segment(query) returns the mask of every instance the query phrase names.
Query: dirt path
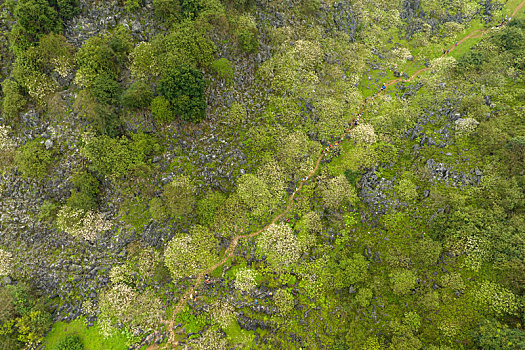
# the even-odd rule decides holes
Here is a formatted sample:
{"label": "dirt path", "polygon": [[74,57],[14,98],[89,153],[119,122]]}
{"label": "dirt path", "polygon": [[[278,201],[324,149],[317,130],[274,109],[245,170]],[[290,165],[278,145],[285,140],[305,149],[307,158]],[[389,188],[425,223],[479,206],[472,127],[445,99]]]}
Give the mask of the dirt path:
{"label": "dirt path", "polygon": [[[303,186],[308,180],[304,180],[298,183],[297,189],[288,199],[286,208],[269,223],[259,230],[249,234],[243,235],[238,235],[233,238],[222,259],[218,262],[200,273],[197,277],[192,287],[187,290],[179,300],[174,309],[171,320],[164,322],[170,335],[168,343],[175,347],[179,344],[175,340],[175,333],[173,330],[175,323],[175,317],[183,308],[187,299],[194,294],[197,289],[203,281],[205,276],[224,264],[234,255],[235,248],[237,247],[240,240],[257,236],[286,215],[287,215],[293,206],[295,195],[301,190]],[[432,68],[423,68],[413,73],[409,79],[399,78],[384,83],[386,87],[402,82],[410,82],[422,73]],[[471,38],[475,38],[483,36],[488,30],[475,30],[461,40],[448,50],[450,52],[467,40]],[[326,153],[322,152],[318,158],[313,169],[305,179],[311,179],[319,169],[322,160]],[[376,95],[380,94],[381,92],[365,100],[361,106],[359,112],[359,116],[365,109],[368,101],[374,100]],[[513,12],[512,17],[525,5],[525,0],[523,0]],[[153,344],[146,349],[149,350],[156,350],[160,346]],[[347,132],[340,138],[342,141],[349,132]]]}

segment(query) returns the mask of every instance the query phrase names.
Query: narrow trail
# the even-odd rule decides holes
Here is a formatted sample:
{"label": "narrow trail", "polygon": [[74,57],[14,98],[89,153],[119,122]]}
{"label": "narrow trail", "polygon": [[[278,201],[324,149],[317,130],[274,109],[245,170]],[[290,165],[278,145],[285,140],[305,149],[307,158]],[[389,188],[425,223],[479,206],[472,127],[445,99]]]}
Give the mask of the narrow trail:
{"label": "narrow trail", "polygon": [[[213,271],[227,262],[229,258],[233,257],[235,249],[238,245],[240,240],[257,236],[288,214],[293,207],[295,195],[299,192],[307,181],[313,177],[319,169],[322,160],[328,150],[344,141],[346,136],[350,134],[350,129],[346,129],[348,130],[332,144],[321,152],[312,171],[308,174],[306,178],[298,183],[297,188],[288,199],[286,208],[266,225],[257,231],[249,234],[234,236],[223,257],[220,261],[198,274],[192,287],[187,290],[179,300],[174,309],[170,321],[163,321],[170,335],[167,345],[177,346],[178,342],[175,339],[174,325],[177,314],[181,312],[188,298],[194,294],[203,281],[205,276]],[[448,50],[448,54],[468,39],[481,37],[491,29],[480,30],[479,28],[463,38]],[[409,82],[413,80],[422,73],[432,68],[423,68],[413,73],[408,79],[401,78],[392,80],[384,83],[385,87],[391,86],[401,82]],[[357,119],[365,111],[367,104],[386,89],[384,89],[364,100],[358,112]],[[516,8],[513,12],[511,17],[514,17],[525,4],[525,0],[523,0]],[[153,350],[160,348],[157,344],[153,344],[146,349]],[[446,56],[445,52],[441,57]]]}

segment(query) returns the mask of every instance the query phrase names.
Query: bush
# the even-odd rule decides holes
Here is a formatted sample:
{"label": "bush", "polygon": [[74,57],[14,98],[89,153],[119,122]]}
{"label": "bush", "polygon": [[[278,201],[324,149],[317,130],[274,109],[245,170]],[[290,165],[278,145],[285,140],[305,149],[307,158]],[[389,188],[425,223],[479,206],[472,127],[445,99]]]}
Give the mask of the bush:
{"label": "bush", "polygon": [[287,290],[285,289],[278,289],[275,293],[273,297],[273,300],[281,315],[288,315],[293,309],[296,303],[294,296]]}
{"label": "bush", "polygon": [[136,109],[149,107],[151,103],[152,99],[152,94],[151,89],[149,85],[140,81],[138,81],[131,84],[129,88],[122,94],[121,99],[122,104],[127,107]]}
{"label": "bush", "polygon": [[118,100],[120,93],[120,87],[117,81],[108,74],[104,73],[98,75],[94,80],[92,85],[90,89],[93,95],[99,103],[110,105],[114,105]]}
{"label": "bush", "polygon": [[160,198],[155,197],[150,200],[150,211],[151,217],[155,220],[159,222],[161,222],[168,218],[168,214],[165,206]]}
{"label": "bush", "polygon": [[2,82],[2,94],[3,92],[2,110],[3,114],[8,120],[18,118],[19,114],[23,109],[27,102],[22,92],[21,86],[15,81],[11,79],[7,79]]}
{"label": "bush", "polygon": [[92,210],[96,209],[98,205],[97,200],[99,189],[99,182],[97,178],[91,174],[85,171],[75,174],[72,179],[74,187],[76,188],[72,189],[71,195],[67,201],[67,205],[74,208],[85,210]]}
{"label": "bush", "polygon": [[204,8],[203,0],[182,0],[180,1],[181,5],[181,10],[184,17],[190,19],[195,19]]}
{"label": "bush", "polygon": [[251,269],[245,268],[241,268],[236,272],[234,284],[234,287],[242,292],[247,292],[253,289],[257,284],[255,279],[257,274]]}
{"label": "bush", "polygon": [[241,49],[247,52],[256,52],[259,46],[258,39],[258,33],[256,23],[254,18],[250,16],[242,15],[237,20],[237,29],[235,33],[237,37]]}
{"label": "bush", "polygon": [[36,139],[27,143],[19,149],[19,151],[15,158],[15,162],[24,177],[28,178],[33,177],[39,179],[44,177],[47,173],[48,169],[52,162],[52,152],[47,150],[44,145],[42,139]]}
{"label": "bush", "polygon": [[296,237],[293,233],[291,227],[285,224],[272,224],[270,227],[261,233],[257,240],[257,246],[261,253],[267,256],[267,260],[276,271],[282,271],[289,268],[299,259],[300,253],[300,247]]}
{"label": "bush", "polygon": [[[23,35],[29,43],[38,41],[40,36],[54,31],[59,31],[57,12],[50,6],[46,0],[19,0],[15,8],[14,13],[17,19],[16,26],[21,29],[15,33],[18,35]],[[23,51],[26,47],[16,47],[21,42],[12,42],[16,49]]]}
{"label": "bush", "polygon": [[180,65],[172,69],[167,75],[163,77],[159,83],[159,90],[164,97],[170,102],[176,115],[187,121],[200,122],[206,115],[206,103],[204,95],[205,81],[201,72],[187,65]]}
{"label": "bush", "polygon": [[80,337],[75,335],[68,335],[61,341],[60,342],[55,349],[56,350],[83,350],[84,346]]}
{"label": "bush", "polygon": [[174,115],[171,109],[170,103],[165,97],[161,96],[156,96],[151,102],[151,109],[153,117],[157,120],[164,123],[172,121],[174,119]]}
{"label": "bush", "polygon": [[233,79],[234,73],[232,68],[231,63],[228,59],[224,58],[220,58],[212,63],[210,67],[219,77],[227,81],[227,82],[231,82]]}
{"label": "bush", "polygon": [[112,226],[111,221],[105,219],[105,216],[101,213],[79,209],[64,205],[58,213],[56,221],[58,228],[74,237],[83,239],[89,241],[95,241],[101,232],[109,230]]}
{"label": "bush", "polygon": [[180,1],[176,0],[153,0],[153,4],[155,12],[156,18],[162,19],[165,23],[170,24],[177,21],[179,19],[179,15],[181,11],[180,8]]}
{"label": "bush", "polygon": [[198,218],[200,224],[207,226],[211,225],[214,221],[214,219],[219,207],[221,206],[225,199],[225,197],[222,193],[218,192],[208,192],[204,198],[198,200],[196,206],[196,210]]}
{"label": "bush", "polygon": [[405,295],[409,293],[411,289],[415,288],[416,280],[416,276],[413,271],[409,270],[398,270],[398,271],[391,272],[389,276],[391,280],[393,290],[396,295]]}
{"label": "bush", "polygon": [[78,14],[80,12],[78,0],[48,0],[51,6],[53,6],[57,11],[60,18],[64,20],[67,20]]}

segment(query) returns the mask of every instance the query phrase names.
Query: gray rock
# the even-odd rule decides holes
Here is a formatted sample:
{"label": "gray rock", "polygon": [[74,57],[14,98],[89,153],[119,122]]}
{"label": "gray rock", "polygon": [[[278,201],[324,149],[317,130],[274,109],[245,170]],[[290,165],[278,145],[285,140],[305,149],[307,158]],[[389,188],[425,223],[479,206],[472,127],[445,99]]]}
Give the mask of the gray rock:
{"label": "gray rock", "polygon": [[47,139],[44,144],[47,150],[48,150],[52,148],[54,143],[53,142],[51,139]]}

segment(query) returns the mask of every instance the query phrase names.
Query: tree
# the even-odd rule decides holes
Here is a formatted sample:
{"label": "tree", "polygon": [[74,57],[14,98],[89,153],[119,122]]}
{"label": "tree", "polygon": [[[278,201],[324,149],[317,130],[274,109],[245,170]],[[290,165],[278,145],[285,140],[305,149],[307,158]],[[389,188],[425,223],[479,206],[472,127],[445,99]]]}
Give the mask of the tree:
{"label": "tree", "polygon": [[417,277],[412,270],[400,269],[402,270],[396,270],[390,273],[389,275],[392,285],[393,292],[397,295],[404,295],[409,294],[410,290],[414,288],[416,284]]}
{"label": "tree", "polygon": [[237,37],[240,48],[244,51],[249,52],[255,52],[258,48],[259,45],[258,40],[258,33],[256,23],[254,18],[246,15],[242,15],[237,18],[237,28],[235,32]]}
{"label": "tree", "polygon": [[159,82],[159,91],[171,104],[174,112],[183,119],[188,121],[199,122],[206,116],[206,103],[204,95],[205,81],[201,72],[187,65],[179,65],[171,69]]}
{"label": "tree", "polygon": [[7,126],[0,125],[0,172],[7,168],[11,166],[14,161],[16,153],[15,150],[15,145],[14,141],[10,137],[11,128]]}
{"label": "tree", "polygon": [[275,271],[283,271],[291,267],[300,258],[300,247],[296,237],[292,232],[291,227],[283,223],[279,224],[273,224],[259,235],[257,242],[258,249],[261,254],[265,255],[269,264],[273,267]]}
{"label": "tree", "polygon": [[234,287],[242,292],[248,292],[254,288],[257,284],[256,279],[256,274],[254,270],[246,268],[241,268],[236,271]]}
{"label": "tree", "polygon": [[109,105],[114,105],[118,101],[120,94],[120,87],[117,81],[108,74],[103,73],[96,76],[90,89],[91,92],[98,102],[102,104]]}
{"label": "tree", "polygon": [[216,73],[218,77],[227,81],[227,82],[231,82],[233,80],[234,74],[231,64],[231,62],[227,59],[223,57],[216,60],[210,65],[210,68]]}
{"label": "tree", "polygon": [[351,136],[353,140],[359,143],[363,143],[372,144],[376,142],[377,140],[377,135],[375,134],[374,127],[370,124],[359,124],[359,125],[352,129],[351,132]]}
{"label": "tree", "polygon": [[431,239],[431,238],[426,237],[419,240],[413,247],[413,251],[412,255],[414,259],[418,264],[430,266],[436,263],[442,251],[442,247],[440,243]]}
{"label": "tree", "polygon": [[67,201],[67,205],[74,208],[85,210],[93,210],[98,207],[97,198],[99,190],[99,183],[98,179],[91,174],[87,172],[83,171],[78,173],[73,176],[72,181],[74,187],[71,192],[71,195]]}
{"label": "tree", "polygon": [[329,209],[335,210],[339,208],[346,203],[353,204],[357,203],[358,199],[356,192],[353,186],[351,185],[343,174],[331,179],[324,183],[321,189],[322,200],[325,207]]}
{"label": "tree", "polygon": [[418,194],[417,191],[417,187],[410,179],[406,178],[402,178],[397,186],[397,191],[401,199],[406,202],[411,202],[417,199]]}
{"label": "tree", "polygon": [[47,173],[52,161],[52,152],[46,149],[41,139],[34,139],[21,147],[18,152],[15,158],[15,163],[24,176],[27,178],[33,177],[39,179],[43,178]]}
{"label": "tree", "polygon": [[179,235],[174,237],[168,244],[164,253],[164,260],[174,279],[178,279],[191,275],[195,275],[207,267],[212,265],[218,258],[217,254],[219,247],[217,239],[211,234],[207,228],[199,225],[195,225],[190,230],[189,235]]}
{"label": "tree", "polygon": [[156,96],[151,102],[151,109],[153,117],[157,120],[161,122],[165,123],[169,122],[173,120],[175,116],[171,108],[170,102],[163,96]]}
{"label": "tree", "polygon": [[472,332],[477,348],[481,349],[502,350],[513,350],[525,348],[525,332],[521,329],[512,329],[496,320],[488,319],[484,319],[480,323]]}
{"label": "tree", "polygon": [[[19,0],[15,8],[14,13],[17,19],[17,23],[16,24],[17,30],[11,33],[11,44],[20,52],[26,49],[30,43],[38,41],[39,37],[52,31],[58,31],[59,28],[57,18],[58,20],[57,12],[50,6],[46,0]],[[18,38],[14,36],[18,34]]]}
{"label": "tree", "polygon": [[165,186],[162,194],[165,205],[169,213],[176,217],[182,216],[191,212],[195,203],[195,189],[189,177],[187,176],[181,175]]}
{"label": "tree", "polygon": [[257,218],[265,216],[269,213],[271,208],[275,205],[275,201],[272,197],[265,183],[255,175],[251,174],[246,174],[241,176],[238,182],[237,193],[243,204],[250,209],[252,215]]}
{"label": "tree", "polygon": [[221,193],[216,191],[210,191],[202,198],[198,200],[196,206],[196,210],[200,225],[210,226],[213,222],[217,212],[219,208],[225,200],[225,196]]}
{"label": "tree", "polygon": [[136,109],[149,107],[151,103],[153,97],[150,86],[144,82],[140,81],[132,83],[128,89],[122,94],[121,99],[122,104],[127,107]]}
{"label": "tree", "polygon": [[285,316],[289,314],[293,309],[296,303],[294,296],[286,289],[279,289],[275,291],[273,296],[273,300],[281,315]]}

